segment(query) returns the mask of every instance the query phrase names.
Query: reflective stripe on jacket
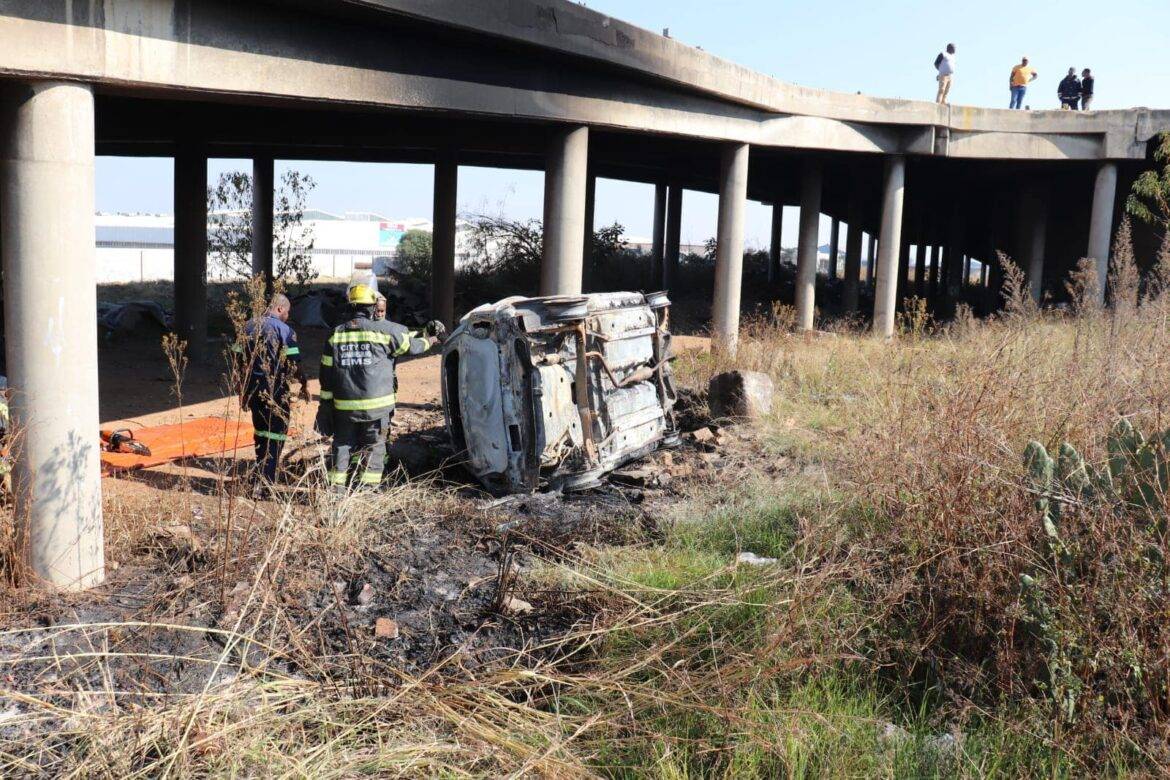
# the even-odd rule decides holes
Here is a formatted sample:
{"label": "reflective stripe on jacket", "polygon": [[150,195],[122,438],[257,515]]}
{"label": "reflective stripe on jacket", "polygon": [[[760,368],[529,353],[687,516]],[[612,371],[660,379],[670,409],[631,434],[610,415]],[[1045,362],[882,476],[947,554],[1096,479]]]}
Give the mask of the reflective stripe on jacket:
{"label": "reflective stripe on jacket", "polygon": [[395,405],[395,359],[408,354],[421,354],[429,349],[430,343],[400,324],[384,320],[374,320],[365,311],[359,310],[351,319],[334,329],[322,351],[320,377],[321,389],[319,397],[322,404],[330,403],[335,412],[343,412],[352,420],[374,420],[392,411]]}

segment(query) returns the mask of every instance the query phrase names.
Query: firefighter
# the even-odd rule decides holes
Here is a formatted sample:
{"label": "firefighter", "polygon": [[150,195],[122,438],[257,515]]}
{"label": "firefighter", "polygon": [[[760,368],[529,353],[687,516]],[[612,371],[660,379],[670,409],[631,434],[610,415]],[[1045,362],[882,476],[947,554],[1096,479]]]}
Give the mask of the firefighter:
{"label": "firefighter", "polygon": [[242,377],[241,406],[251,412],[254,434],[257,489],[262,491],[275,482],[281,453],[287,440],[291,407],[290,381],[300,382],[300,397],[306,401],[310,400],[308,384],[300,369],[300,350],[295,332],[287,323],[291,308],[289,299],[284,294],[275,294],[264,316],[246,323],[243,342],[232,346],[239,357]]}
{"label": "firefighter", "polygon": [[358,284],[349,289],[350,319],[336,327],[324,346],[321,361],[319,407],[316,426],[322,434],[333,437],[327,478],[331,488],[343,490],[354,485],[376,485],[381,481],[385,463],[385,444],[395,406],[395,360],[400,357],[425,353],[439,342],[438,338],[412,332],[402,325],[385,319],[375,319],[378,293],[368,285]]}

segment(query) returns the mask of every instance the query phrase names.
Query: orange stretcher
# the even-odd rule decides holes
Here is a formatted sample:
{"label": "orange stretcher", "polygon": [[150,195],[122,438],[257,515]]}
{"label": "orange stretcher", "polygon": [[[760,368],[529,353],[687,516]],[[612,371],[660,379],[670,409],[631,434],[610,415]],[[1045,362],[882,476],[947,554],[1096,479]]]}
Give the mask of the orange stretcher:
{"label": "orange stretcher", "polygon": [[250,422],[230,420],[216,417],[194,418],[177,424],[134,429],[132,438],[148,447],[150,454],[146,455],[127,452],[108,452],[103,449],[100,455],[103,475],[152,467],[187,458],[233,452],[238,449],[252,446],[254,429]]}

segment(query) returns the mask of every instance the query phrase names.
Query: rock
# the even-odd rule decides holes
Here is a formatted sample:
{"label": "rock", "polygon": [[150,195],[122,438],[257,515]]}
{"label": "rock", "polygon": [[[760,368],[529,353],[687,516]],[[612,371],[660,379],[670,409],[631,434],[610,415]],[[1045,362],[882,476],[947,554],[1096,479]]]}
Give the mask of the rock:
{"label": "rock", "polygon": [[737,555],[736,559],[737,563],[755,566],[764,566],[778,563],[778,559],[767,557],[761,557],[751,552],[742,552]]}
{"label": "rock", "polygon": [[709,427],[701,427],[687,434],[688,437],[697,444],[713,444],[715,440],[715,435]]}
{"label": "rock", "polygon": [[534,607],[528,602],[515,597],[509,597],[504,605],[504,611],[509,614],[516,615],[522,615],[531,613]]}
{"label": "rock", "polygon": [[879,731],[878,738],[880,743],[894,745],[899,745],[910,739],[911,735],[902,727],[891,722],[886,722]]}
{"label": "rock", "polygon": [[375,594],[374,588],[372,587],[370,583],[364,583],[362,587],[356,596],[355,599],[356,604],[363,607],[368,606],[373,602]]}
{"label": "rock", "polygon": [[627,468],[615,471],[611,475],[611,479],[615,482],[634,487],[645,487],[656,482],[657,471],[647,466],[632,468]]}
{"label": "rock", "polygon": [[392,619],[384,617],[378,617],[375,622],[374,632],[376,638],[393,640],[399,638],[400,633],[398,625],[396,621]]}
{"label": "rock", "polygon": [[663,454],[662,459],[662,465],[668,468],[674,465],[675,461],[672,453],[667,452]]}
{"label": "rock", "polygon": [[708,388],[708,400],[712,414],[715,418],[757,419],[771,412],[774,386],[770,377],[763,373],[735,370],[716,375],[710,380]]}

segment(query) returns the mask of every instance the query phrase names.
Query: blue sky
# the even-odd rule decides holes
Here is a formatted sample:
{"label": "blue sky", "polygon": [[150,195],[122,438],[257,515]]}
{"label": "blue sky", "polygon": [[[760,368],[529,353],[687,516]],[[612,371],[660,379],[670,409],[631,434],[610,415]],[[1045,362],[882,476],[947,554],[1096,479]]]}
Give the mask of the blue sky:
{"label": "blue sky", "polygon": [[[1170,58],[1166,54],[1170,1],[1124,0],[1108,3],[1068,0],[1060,3],[983,0],[950,3],[911,0],[588,0],[587,6],[654,31],[669,27],[672,37],[781,79],[809,86],[893,97],[934,99],[933,57],[948,41],[957,44],[958,64],[950,101],[955,104],[1006,107],[1008,72],[1024,53],[1041,74],[1026,98],[1035,109],[1056,107],[1056,84],[1069,67],[1091,67],[1097,77],[1095,108],[1170,107]],[[430,166],[298,162],[295,166],[318,181],[310,205],[330,211],[369,210],[400,218],[430,216],[432,189]],[[97,200],[100,211],[170,212],[172,176],[170,160],[98,158]],[[466,213],[504,213],[522,219],[541,215],[542,175],[538,172],[461,168],[459,210]],[[651,186],[600,180],[598,186],[596,224],[622,223],[632,235],[649,236],[653,194]],[[689,192],[684,202],[683,242],[700,243],[715,233],[715,196]],[[748,246],[764,247],[769,233],[769,208],[750,204],[744,236]],[[212,181],[223,170],[251,165],[246,161],[215,161],[209,170]],[[785,245],[795,244],[795,212],[785,218]]]}

